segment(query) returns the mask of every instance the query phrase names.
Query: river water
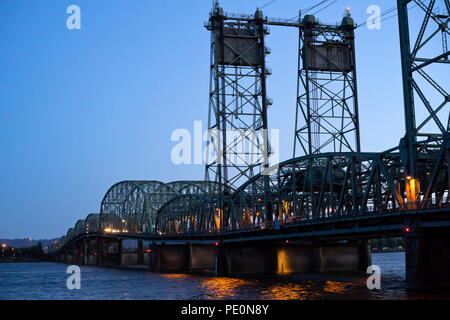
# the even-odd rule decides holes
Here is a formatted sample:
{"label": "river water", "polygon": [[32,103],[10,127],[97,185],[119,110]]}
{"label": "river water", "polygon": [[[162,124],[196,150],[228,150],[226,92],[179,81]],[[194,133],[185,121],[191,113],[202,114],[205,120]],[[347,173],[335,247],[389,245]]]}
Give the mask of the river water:
{"label": "river water", "polygon": [[366,286],[367,274],[309,274],[269,277],[228,278],[193,275],[152,273],[144,270],[130,270],[81,266],[81,290],[69,290],[66,285],[67,279],[70,275],[66,273],[68,265],[53,263],[0,263],[0,300],[21,299],[44,300],[91,299],[156,299],[160,300],[185,299],[233,299],[256,300],[271,299],[284,300],[327,299],[405,299],[450,298],[449,296],[426,294],[413,294],[406,291],[404,263],[404,253],[380,253],[372,255],[372,263],[381,267],[381,290],[368,290]]}

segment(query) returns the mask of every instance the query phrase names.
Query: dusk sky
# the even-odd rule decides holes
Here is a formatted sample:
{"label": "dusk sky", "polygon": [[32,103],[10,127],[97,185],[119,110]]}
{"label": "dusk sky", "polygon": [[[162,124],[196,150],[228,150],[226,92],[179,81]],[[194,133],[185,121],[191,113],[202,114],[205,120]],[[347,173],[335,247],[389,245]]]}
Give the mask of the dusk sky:
{"label": "dusk sky", "polygon": [[[99,211],[102,198],[110,186],[122,180],[203,180],[204,165],[174,165],[171,160],[171,150],[176,143],[171,141],[171,133],[178,128],[185,128],[192,132],[195,119],[203,121],[205,131],[207,124],[209,78],[210,34],[202,25],[207,22],[212,0],[179,1],[151,0],[0,0],[0,162],[1,166],[0,195],[0,238],[49,238],[62,236],[77,220]],[[381,151],[397,145],[404,132],[402,87],[397,17],[382,21],[381,30],[370,30],[364,27],[356,29],[357,68],[362,151]],[[271,26],[266,42],[273,52],[266,61],[273,73],[267,80],[268,94],[274,103],[269,110],[269,127],[280,129],[280,161],[291,158],[294,132],[298,30]],[[369,16],[366,10],[369,5],[378,5],[383,12],[396,4],[394,0],[339,0],[316,15],[322,22],[340,22],[348,5],[351,9],[351,15],[358,24],[364,23]],[[262,10],[268,17],[291,18],[318,1],[279,0]],[[256,8],[272,1],[266,0],[221,0],[226,12],[253,14]],[[81,30],[68,30],[66,8],[73,3],[81,8]]]}

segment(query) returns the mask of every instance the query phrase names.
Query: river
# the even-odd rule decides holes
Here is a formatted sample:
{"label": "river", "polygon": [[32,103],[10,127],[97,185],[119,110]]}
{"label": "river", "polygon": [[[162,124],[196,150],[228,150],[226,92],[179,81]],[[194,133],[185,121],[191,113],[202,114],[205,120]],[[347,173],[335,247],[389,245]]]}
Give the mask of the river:
{"label": "river", "polygon": [[288,300],[323,299],[405,299],[450,298],[450,296],[427,294],[408,293],[406,289],[404,253],[377,253],[372,255],[372,263],[381,267],[381,290],[370,290],[365,286],[368,275],[351,273],[345,274],[306,274],[283,276],[247,277],[243,278],[235,277],[228,278],[194,275],[154,273],[142,270],[131,270],[112,268],[100,268],[89,266],[81,266],[81,290],[68,290],[66,283],[69,274],[66,273],[67,265],[47,262],[37,263],[0,263],[0,300],[26,299],[39,300],[70,300],[91,299],[95,300],[114,299],[147,299],[170,300],[201,299]]}

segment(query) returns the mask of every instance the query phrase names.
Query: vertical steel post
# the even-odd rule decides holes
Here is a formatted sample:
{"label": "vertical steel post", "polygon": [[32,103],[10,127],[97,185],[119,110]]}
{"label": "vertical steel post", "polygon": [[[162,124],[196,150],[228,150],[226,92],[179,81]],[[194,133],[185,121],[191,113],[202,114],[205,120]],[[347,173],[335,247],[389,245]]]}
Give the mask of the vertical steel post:
{"label": "vertical steel post", "polygon": [[415,116],[413,91],[412,82],[412,74],[411,70],[412,64],[410,48],[410,43],[408,19],[408,11],[407,4],[412,0],[397,0],[399,26],[400,44],[401,56],[403,91],[404,102],[405,124],[406,131],[405,140],[408,155],[406,167],[406,176],[416,177],[417,156],[416,152],[417,134]]}

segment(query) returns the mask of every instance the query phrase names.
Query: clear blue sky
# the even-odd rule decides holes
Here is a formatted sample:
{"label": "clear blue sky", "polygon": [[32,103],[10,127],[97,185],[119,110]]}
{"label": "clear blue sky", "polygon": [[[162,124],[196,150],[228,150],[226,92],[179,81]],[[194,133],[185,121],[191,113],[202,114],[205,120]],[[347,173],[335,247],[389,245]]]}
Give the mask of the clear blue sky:
{"label": "clear blue sky", "polygon": [[[110,186],[118,181],[132,179],[166,181],[203,178],[204,166],[174,166],[170,158],[173,142],[169,141],[173,130],[179,128],[193,129],[193,120],[207,120],[209,74],[209,57],[210,35],[203,27],[211,7],[211,0],[180,1],[154,0],[0,0],[0,160],[1,168],[0,191],[0,238],[26,237],[41,238],[61,236],[79,219],[98,211],[104,194]],[[362,146],[364,151],[380,151],[397,145],[404,131],[397,18],[382,21],[382,30],[357,29],[357,55]],[[269,127],[281,129],[281,161],[289,158],[292,152],[296,83],[297,51],[297,31],[272,26],[266,43],[273,50],[267,61],[274,74],[268,80],[268,94],[275,101],[269,112]],[[350,6],[353,18],[360,23],[367,19],[366,7],[376,3],[383,11],[395,5],[395,0],[339,0],[318,15],[322,22],[341,21],[346,6]],[[290,18],[318,1],[279,0],[263,10],[270,17]],[[249,13],[270,0],[221,0],[226,12]],[[82,30],[67,30],[66,25],[66,7],[76,3],[81,9]]]}

